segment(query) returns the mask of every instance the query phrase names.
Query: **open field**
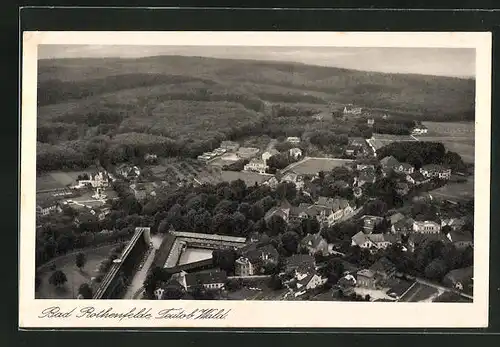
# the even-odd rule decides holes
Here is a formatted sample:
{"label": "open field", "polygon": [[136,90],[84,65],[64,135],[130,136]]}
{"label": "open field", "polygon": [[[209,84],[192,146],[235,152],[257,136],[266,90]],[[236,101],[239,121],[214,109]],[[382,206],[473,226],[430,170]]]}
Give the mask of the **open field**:
{"label": "open field", "polygon": [[474,176],[469,176],[471,177],[467,177],[467,181],[462,183],[449,183],[437,189],[433,190],[429,192],[434,198],[442,200],[463,201],[474,199]]}
{"label": "open field", "polygon": [[66,275],[68,280],[62,288],[56,288],[49,283],[49,279],[52,272],[46,267],[42,270],[40,270],[39,274],[42,282],[39,290],[36,294],[36,299],[74,299],[78,294],[78,289],[81,284],[89,282],[91,278],[97,275],[97,268],[101,261],[107,258],[109,252],[115,245],[101,247],[93,250],[84,251],[87,259],[84,269],[81,272],[75,265],[76,253],[66,256],[61,257],[54,262],[57,270],[62,270]]}
{"label": "open field", "polygon": [[422,122],[428,129],[428,133],[423,136],[416,136],[421,141],[438,141],[443,143],[448,150],[459,153],[458,154],[462,157],[465,162],[474,163],[475,139],[475,126],[473,122]]}
{"label": "open field", "polygon": [[51,171],[37,176],[36,181],[36,185],[37,191],[44,190],[58,189],[67,187],[69,185],[75,184],[78,176],[89,171]]}
{"label": "open field", "polygon": [[415,283],[415,285],[409,289],[409,290],[404,296],[399,299],[399,302],[419,302],[427,300],[438,293],[438,290],[432,287],[425,285],[421,283]]}
{"label": "open field", "polygon": [[284,173],[290,171],[300,174],[314,175],[322,171],[327,172],[331,170],[336,167],[343,166],[354,161],[347,159],[325,158],[319,158],[307,157],[297,163],[293,163],[281,171]]}
{"label": "open field", "polygon": [[209,249],[195,248],[189,247],[183,251],[178,261],[178,265],[182,265],[199,261],[212,258],[212,254],[213,250]]}
{"label": "open field", "polygon": [[418,141],[416,138],[411,135],[402,135],[380,134],[376,134],[374,133],[372,137],[372,138],[367,140],[370,145],[377,150],[380,148],[385,146],[393,142],[414,141]]}

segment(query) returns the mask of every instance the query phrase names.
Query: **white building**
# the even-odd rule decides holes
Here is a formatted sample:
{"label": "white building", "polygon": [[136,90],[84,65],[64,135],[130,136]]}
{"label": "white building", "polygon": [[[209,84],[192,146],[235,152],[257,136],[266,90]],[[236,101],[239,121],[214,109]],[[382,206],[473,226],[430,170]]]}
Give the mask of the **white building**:
{"label": "white building", "polygon": [[302,150],[299,148],[291,148],[289,151],[289,155],[295,159],[297,159],[301,157],[302,155]]}
{"label": "white building", "polygon": [[249,163],[244,166],[244,170],[247,171],[251,171],[258,172],[262,174],[266,172],[266,171],[269,167],[268,166],[263,160],[255,158],[253,158]]}

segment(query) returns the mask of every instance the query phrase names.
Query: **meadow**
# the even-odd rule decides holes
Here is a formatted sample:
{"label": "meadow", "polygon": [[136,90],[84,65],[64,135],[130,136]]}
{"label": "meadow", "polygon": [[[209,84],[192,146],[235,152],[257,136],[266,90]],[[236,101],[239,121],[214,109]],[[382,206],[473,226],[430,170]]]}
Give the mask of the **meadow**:
{"label": "meadow", "polygon": [[286,168],[281,171],[285,172],[283,173],[291,171],[298,174],[311,175],[317,174],[322,171],[325,172],[331,171],[335,167],[343,166],[354,161],[352,160],[343,159],[323,158],[315,158],[307,157],[302,160],[296,163],[290,165]]}
{"label": "meadow", "polygon": [[466,163],[474,163],[475,145],[475,126],[473,122],[422,122],[428,129],[428,133],[423,136],[418,136],[417,138],[422,141],[439,141],[443,143],[447,149],[447,150],[457,152],[463,159]]}

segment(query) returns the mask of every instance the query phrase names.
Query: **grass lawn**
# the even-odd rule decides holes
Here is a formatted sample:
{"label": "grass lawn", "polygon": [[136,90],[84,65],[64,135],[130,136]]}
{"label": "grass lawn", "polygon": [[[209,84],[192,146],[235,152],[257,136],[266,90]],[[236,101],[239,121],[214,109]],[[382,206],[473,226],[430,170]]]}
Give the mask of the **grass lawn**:
{"label": "grass lawn", "polygon": [[36,184],[37,190],[45,190],[63,188],[67,187],[69,185],[76,184],[77,177],[81,174],[90,172],[90,170],[85,171],[53,171],[36,176]]}
{"label": "grass lawn", "polygon": [[290,165],[282,171],[287,172],[292,171],[298,174],[316,174],[322,171],[326,172],[331,170],[336,167],[343,166],[348,163],[352,162],[352,160],[339,159],[329,158],[311,158],[307,157],[300,161]]}
{"label": "grass lawn", "polygon": [[110,245],[93,250],[85,251],[87,260],[83,271],[80,271],[75,264],[76,253],[66,256],[61,257],[55,261],[56,267],[58,270],[62,270],[66,275],[68,280],[64,286],[60,288],[56,288],[49,283],[49,279],[52,271],[47,268],[45,268],[39,272],[42,282],[38,291],[35,296],[38,299],[74,299],[78,294],[78,289],[81,284],[89,282],[91,278],[97,275],[96,269],[100,262],[105,259],[110,251],[116,245]]}
{"label": "grass lawn", "polygon": [[474,197],[474,179],[472,176],[467,178],[467,182],[459,183],[449,183],[437,189],[433,190],[429,192],[432,196],[438,199],[453,200],[463,201],[473,199]]}

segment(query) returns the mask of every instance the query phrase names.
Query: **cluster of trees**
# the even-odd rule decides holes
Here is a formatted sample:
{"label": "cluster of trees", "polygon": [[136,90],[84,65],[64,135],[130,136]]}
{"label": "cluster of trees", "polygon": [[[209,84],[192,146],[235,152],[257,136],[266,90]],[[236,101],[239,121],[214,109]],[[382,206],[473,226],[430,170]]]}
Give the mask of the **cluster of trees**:
{"label": "cluster of trees", "polygon": [[243,170],[245,165],[249,163],[249,160],[247,159],[241,159],[237,161],[227,165],[223,166],[223,170],[232,171],[241,171]]}
{"label": "cluster of trees", "polygon": [[[123,241],[128,239],[135,232],[135,227],[144,226],[152,226],[154,221],[153,217],[142,214],[142,206],[137,202],[133,196],[128,195],[125,199],[113,201],[111,206],[113,210],[102,220],[98,220],[95,216],[91,215],[87,212],[78,212],[70,207],[65,207],[62,213],[53,215],[48,218],[42,219],[36,231],[36,264],[39,266],[55,257],[63,255],[71,251],[87,247],[91,247],[103,244]],[[75,224],[75,218],[81,219],[80,224]]]}
{"label": "cluster of trees", "polygon": [[378,133],[386,134],[403,135],[407,135],[411,134],[412,130],[415,126],[415,122],[412,120],[389,120],[377,119],[373,126],[373,132]]}
{"label": "cluster of trees", "polygon": [[398,270],[408,274],[429,279],[433,281],[441,282],[447,273],[455,269],[468,267],[473,265],[473,250],[470,246],[462,250],[457,248],[451,243],[444,243],[440,241],[427,241],[417,246],[413,253],[403,252],[400,245],[394,245],[387,250],[385,255],[395,264]]}
{"label": "cluster of trees", "polygon": [[377,155],[379,159],[392,155],[394,157],[399,161],[408,163],[412,165],[418,170],[424,165],[429,164],[440,164],[448,166],[454,171],[460,171],[464,172],[467,168],[460,155],[454,152],[446,150],[443,144],[438,142],[410,141],[406,141],[404,142],[393,142],[377,150]]}
{"label": "cluster of trees", "polygon": [[289,165],[299,160],[299,158],[296,158],[292,156],[290,156],[288,152],[282,152],[272,156],[267,160],[267,164],[269,167],[268,172],[274,174],[277,170],[281,170],[285,168]]}
{"label": "cluster of trees", "polygon": [[310,134],[309,140],[312,144],[317,146],[320,148],[328,148],[332,146],[344,146],[348,144],[348,136],[345,134],[337,134],[331,131],[325,130],[318,130]]}
{"label": "cluster of trees", "polygon": [[282,183],[274,190],[266,186],[247,186],[243,180],[237,180],[230,183],[224,182],[214,185],[206,184],[196,187],[182,187],[173,192],[162,194],[148,200],[143,207],[143,214],[153,218],[153,229],[161,233],[168,232],[171,226],[176,229],[204,233],[210,233],[235,236],[246,236],[251,232],[265,233],[271,236],[279,235],[286,230],[286,223],[280,218],[271,218],[267,223],[264,219],[265,214],[281,200],[286,197],[292,204],[309,201],[298,192],[292,183]]}

